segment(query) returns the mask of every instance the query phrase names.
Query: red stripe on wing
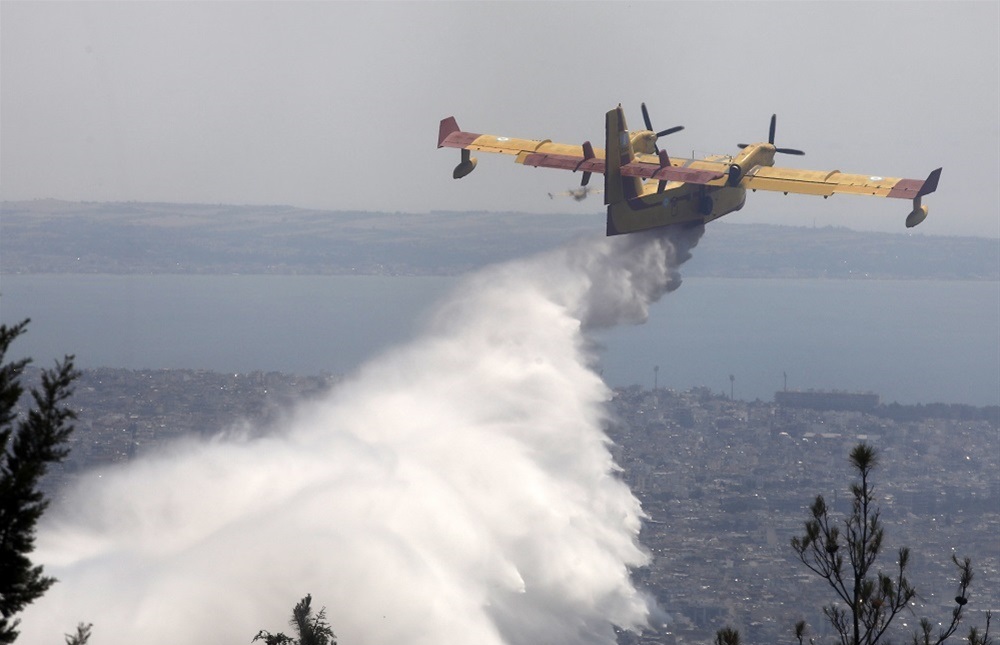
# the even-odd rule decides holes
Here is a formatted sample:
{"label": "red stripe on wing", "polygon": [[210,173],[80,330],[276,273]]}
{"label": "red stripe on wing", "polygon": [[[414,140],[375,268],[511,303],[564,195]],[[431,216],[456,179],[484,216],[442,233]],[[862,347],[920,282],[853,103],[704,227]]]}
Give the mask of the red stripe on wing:
{"label": "red stripe on wing", "polygon": [[439,147],[465,148],[483,135],[476,133],[457,131],[447,135],[446,137],[439,141]]}
{"label": "red stripe on wing", "polygon": [[[704,170],[670,166],[661,168],[657,165],[637,163],[629,163],[621,167],[622,176],[629,176],[701,184],[705,184],[724,176],[722,173]],[[606,169],[605,161],[597,158],[589,159],[575,156],[540,153],[531,153],[524,156],[523,164],[528,166],[554,168],[575,171],[583,171],[604,174]]]}
{"label": "red stripe on wing", "polygon": [[661,167],[651,164],[631,163],[621,167],[621,175],[640,177],[644,178],[700,184],[706,184],[712,181],[723,177],[723,173],[673,166]]}
{"label": "red stripe on wing", "polygon": [[914,199],[924,184],[926,180],[906,179],[902,179],[896,183],[887,195],[887,197],[894,198],[899,198]]}
{"label": "red stripe on wing", "polygon": [[575,171],[595,172],[601,174],[605,173],[605,165],[604,160],[593,158],[587,159],[581,156],[576,156],[540,153],[526,154],[522,163],[527,166],[554,168]]}

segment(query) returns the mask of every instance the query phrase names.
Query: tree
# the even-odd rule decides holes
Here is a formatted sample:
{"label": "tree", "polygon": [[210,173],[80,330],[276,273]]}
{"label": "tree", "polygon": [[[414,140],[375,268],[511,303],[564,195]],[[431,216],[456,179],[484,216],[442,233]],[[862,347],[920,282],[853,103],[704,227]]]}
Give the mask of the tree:
{"label": "tree", "polygon": [[742,645],[741,635],[739,631],[731,627],[727,627],[717,631],[714,645]]}
{"label": "tree", "polygon": [[[799,558],[808,568],[826,581],[838,599],[822,609],[843,645],[875,645],[882,640],[894,618],[905,609],[917,593],[906,577],[910,554],[908,548],[899,548],[894,569],[890,575],[873,569],[883,550],[884,531],[880,519],[880,510],[875,501],[875,489],[870,476],[878,464],[878,453],[874,447],[863,442],[851,449],[849,461],[861,480],[851,484],[852,509],[841,525],[830,518],[830,511],[822,495],[817,496],[810,510],[812,517],[805,522],[805,535],[792,538],[791,544]],[[939,645],[953,635],[963,617],[973,573],[970,560],[966,558],[961,562],[953,555],[953,561],[959,569],[959,591],[950,622],[933,637],[931,623],[925,619],[921,623],[921,633],[912,635],[914,645]],[[805,632],[805,623],[798,623],[795,630],[796,639],[802,644]],[[982,638],[988,639],[988,621],[987,629]],[[977,636],[974,629],[969,640]]]}
{"label": "tree", "polygon": [[992,614],[988,611],[986,615],[986,624],[983,633],[979,634],[977,627],[970,627],[968,638],[969,645],[992,645],[993,641],[989,635],[989,632]]}
{"label": "tree", "polygon": [[86,624],[82,623],[79,623],[75,634],[65,634],[66,645],[88,645],[92,630],[92,624]]}
{"label": "tree", "polygon": [[73,429],[71,422],[76,415],[65,403],[72,393],[72,384],[78,375],[73,363],[73,356],[67,356],[52,369],[42,371],[40,389],[32,388],[33,407],[20,420],[13,410],[24,391],[20,381],[24,368],[30,363],[28,359],[5,363],[6,352],[12,341],[25,331],[29,321],[25,321],[11,327],[0,325],[0,643],[11,643],[16,639],[19,620],[13,617],[39,597],[55,582],[54,578],[43,576],[43,566],[33,564],[28,556],[34,550],[35,526],[50,503],[38,487],[50,464],[61,462],[70,452],[66,445]]}
{"label": "tree", "polygon": [[[796,623],[794,630],[796,639],[799,645],[804,645],[806,635],[806,631],[807,625],[805,620]],[[811,638],[809,640],[810,645],[814,645],[815,641]]]}
{"label": "tree", "polygon": [[266,645],[337,645],[336,637],[332,629],[326,620],[326,612],[325,607],[313,616],[311,606],[311,594],[307,594],[293,609],[292,618],[288,623],[296,628],[299,638],[295,639],[282,633],[272,634],[264,630],[259,631],[252,642],[260,640],[264,641]]}

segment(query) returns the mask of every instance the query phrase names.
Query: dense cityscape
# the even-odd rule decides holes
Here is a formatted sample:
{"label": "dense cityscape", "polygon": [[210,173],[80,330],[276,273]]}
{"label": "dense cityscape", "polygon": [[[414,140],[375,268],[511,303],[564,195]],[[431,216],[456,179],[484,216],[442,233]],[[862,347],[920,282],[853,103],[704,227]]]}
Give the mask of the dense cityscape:
{"label": "dense cityscape", "polygon": [[[887,535],[884,566],[892,567],[892,554],[902,545],[913,551],[910,578],[921,594],[912,614],[900,616],[898,636],[907,637],[922,616],[936,623],[950,618],[957,572],[950,555],[971,556],[975,572],[967,624],[984,624],[986,610],[1000,608],[1000,555],[995,537],[1000,530],[1000,409],[951,405],[909,406],[879,404],[877,394],[777,392],[775,402],[739,401],[701,387],[684,392],[634,387],[615,390],[609,431],[615,460],[648,516],[640,539],[653,558],[649,567],[633,572],[638,584],[655,596],[667,622],[642,635],[623,634],[619,642],[634,644],[706,643],[724,626],[738,627],[747,643],[792,643],[792,624],[804,618],[817,636],[828,632],[821,607],[832,600],[829,589],[800,563],[788,543],[800,533],[814,495],[823,494],[840,516],[847,507],[852,476],[846,455],[859,440],[876,445],[883,457],[874,477]],[[211,436],[235,430],[265,433],[276,427],[296,402],[321,395],[337,382],[335,376],[295,376],[279,373],[222,374],[204,371],[95,369],[83,371],[72,402],[79,414],[69,459],[52,473],[46,486],[54,496],[73,479],[156,451],[176,439]]]}

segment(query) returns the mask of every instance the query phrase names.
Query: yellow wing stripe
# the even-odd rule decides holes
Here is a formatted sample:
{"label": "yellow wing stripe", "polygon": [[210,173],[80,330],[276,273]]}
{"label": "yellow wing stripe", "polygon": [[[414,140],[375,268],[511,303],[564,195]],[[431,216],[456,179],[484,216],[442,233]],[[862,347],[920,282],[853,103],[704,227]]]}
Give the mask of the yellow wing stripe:
{"label": "yellow wing stripe", "polygon": [[913,198],[924,181],[906,179],[843,173],[836,171],[816,171],[769,167],[758,167],[749,171],[741,183],[747,189],[814,195],[829,196],[836,193],[906,198]]}

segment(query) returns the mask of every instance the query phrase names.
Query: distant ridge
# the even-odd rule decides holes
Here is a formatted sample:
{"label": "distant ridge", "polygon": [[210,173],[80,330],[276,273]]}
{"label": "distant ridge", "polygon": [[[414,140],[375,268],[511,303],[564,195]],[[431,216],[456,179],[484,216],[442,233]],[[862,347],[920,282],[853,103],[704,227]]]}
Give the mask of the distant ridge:
{"label": "distant ridge", "polygon": [[[223,274],[236,273],[259,274],[452,275],[550,248],[582,235],[603,235],[604,221],[602,213],[553,215],[487,212],[433,212],[421,214],[307,210],[293,207],[121,202],[105,203],[38,200],[0,203],[0,273]],[[879,279],[1000,280],[1000,241],[987,239],[862,232],[833,227],[817,228],[719,222],[711,224],[683,273],[692,277]]]}

